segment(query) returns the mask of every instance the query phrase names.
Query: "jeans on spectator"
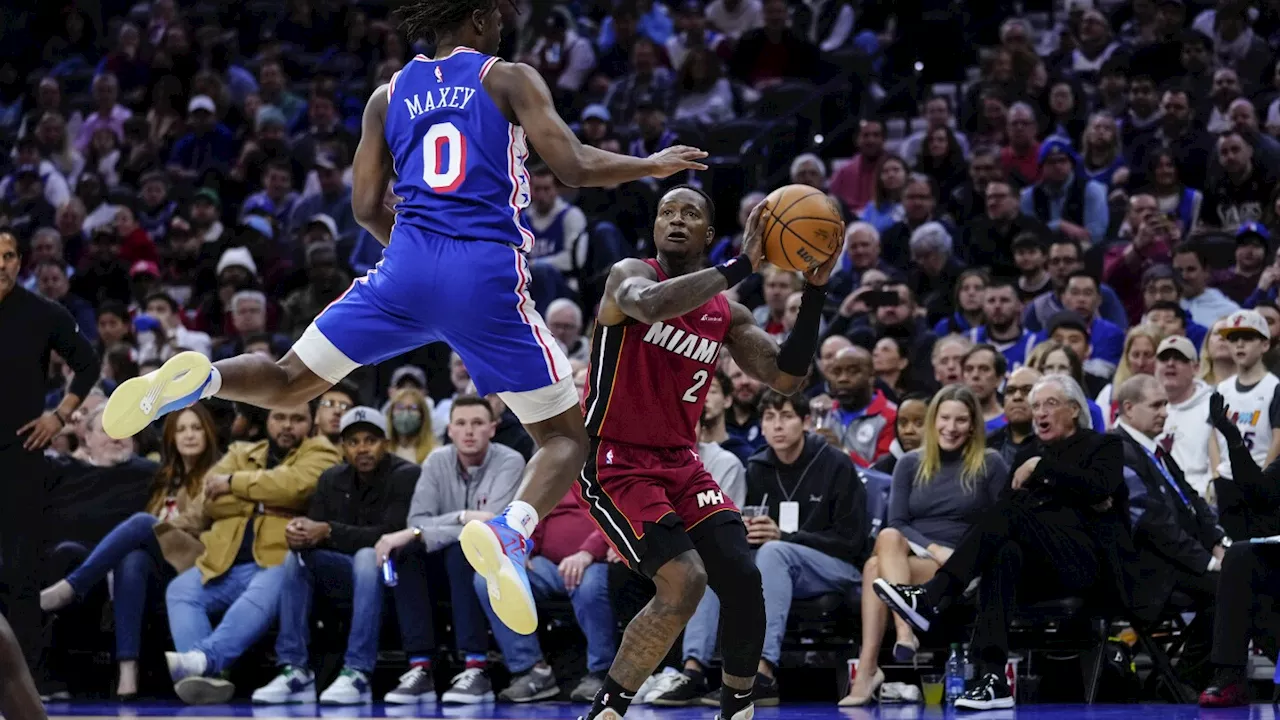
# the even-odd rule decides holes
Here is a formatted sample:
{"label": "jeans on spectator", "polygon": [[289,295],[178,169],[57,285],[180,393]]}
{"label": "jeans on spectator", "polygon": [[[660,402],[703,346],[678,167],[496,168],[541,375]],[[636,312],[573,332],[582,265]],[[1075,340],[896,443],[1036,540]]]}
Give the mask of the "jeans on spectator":
{"label": "jeans on spectator", "polygon": [[[397,551],[396,558],[399,581],[394,590],[397,613],[406,654],[410,656],[429,656],[435,651],[433,618],[429,593],[428,554],[421,543],[415,542]],[[442,556],[448,579],[457,649],[464,654],[484,655],[489,647],[484,612],[473,588],[474,571],[466,560],[459,543],[454,543],[436,552]]]}
{"label": "jeans on spectator", "polygon": [[720,624],[720,599],[709,586],[705,591],[693,615],[685,627],[681,660],[694,659],[705,668],[709,666],[714,655]]}
{"label": "jeans on spectator", "polygon": [[326,549],[313,549],[289,552],[283,565],[279,610],[280,624],[275,648],[279,664],[306,668],[309,659],[310,619],[313,596],[317,582],[322,595],[336,600],[351,601],[353,611],[345,658],[345,666],[369,674],[374,670],[378,645],[383,597],[383,583],[374,548],[367,547],[359,550],[354,556]]}
{"label": "jeans on spectator", "polygon": [[[606,563],[594,563],[586,568],[580,585],[572,591],[568,591],[555,563],[542,556],[535,556],[526,570],[535,600],[569,597],[575,617],[587,641],[587,668],[589,672],[601,672],[610,668],[616,652],[616,627],[608,589],[608,568]],[[489,600],[487,586],[483,577],[475,576],[474,581],[475,593],[488,617],[490,626],[509,670],[516,674],[527,672],[544,657],[536,634],[524,635],[512,631],[495,615]]]}
{"label": "jeans on spectator", "polygon": [[[266,633],[277,614],[284,566],[261,568],[255,563],[243,563],[233,566],[222,575],[203,584],[200,568],[194,567],[182,573],[169,584],[166,595],[170,628],[177,652],[202,651],[208,660],[206,675],[213,675],[226,669],[244,652]],[[209,613],[225,611],[217,628],[212,628]]]}
{"label": "jeans on spectator", "polygon": [[771,541],[762,545],[756,553],[756,563],[762,577],[766,622],[763,658],[774,665],[778,663],[788,615],[793,598],[806,599],[833,592],[842,593],[861,579],[860,572],[851,564],[809,547],[784,541]]}
{"label": "jeans on spectator", "polygon": [[79,598],[104,579],[109,571],[115,571],[113,609],[115,619],[117,660],[137,660],[140,651],[142,623],[145,610],[148,586],[165,564],[153,530],[158,520],[148,513],[139,512],[117,525],[97,544],[84,562],[65,578]]}

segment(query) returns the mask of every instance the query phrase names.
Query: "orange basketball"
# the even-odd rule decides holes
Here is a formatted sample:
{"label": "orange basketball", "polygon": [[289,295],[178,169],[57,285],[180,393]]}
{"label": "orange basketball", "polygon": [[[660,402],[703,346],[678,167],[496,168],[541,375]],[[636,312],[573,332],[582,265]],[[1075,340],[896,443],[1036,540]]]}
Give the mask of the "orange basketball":
{"label": "orange basketball", "polygon": [[768,195],[764,212],[764,251],[767,261],[778,267],[802,272],[815,268],[839,251],[843,243],[841,214],[836,204],[822,191],[807,185],[793,184],[779,188]]}

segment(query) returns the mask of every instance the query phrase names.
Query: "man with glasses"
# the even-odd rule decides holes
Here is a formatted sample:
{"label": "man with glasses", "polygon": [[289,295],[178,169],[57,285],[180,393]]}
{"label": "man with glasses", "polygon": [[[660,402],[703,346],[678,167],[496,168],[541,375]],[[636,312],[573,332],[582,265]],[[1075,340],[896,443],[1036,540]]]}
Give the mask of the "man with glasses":
{"label": "man with glasses", "polygon": [[1001,179],[987,183],[985,195],[985,214],[975,218],[964,230],[964,242],[960,245],[967,259],[978,264],[986,264],[990,266],[992,274],[999,277],[1017,277],[1020,273],[1013,255],[1013,240],[1025,233],[1031,233],[1040,238],[1048,238],[1050,233],[1047,227],[1038,219],[1021,211],[1019,205],[1019,197],[1012,183]]}
{"label": "man with glasses", "polygon": [[[1074,239],[1058,236],[1050,242],[1048,253],[1048,267],[1052,290],[1041,295],[1029,304],[1024,312],[1023,324],[1028,329],[1038,332],[1044,329],[1050,318],[1065,308],[1061,294],[1065,291],[1068,279],[1073,273],[1084,269],[1084,256],[1081,244]],[[1130,325],[1123,305],[1114,291],[1110,286],[1104,284],[1099,287],[1100,296],[1099,315],[1118,327],[1124,328]]]}
{"label": "man with glasses", "polygon": [[337,447],[341,447],[340,424],[344,414],[356,405],[355,400],[359,393],[355,385],[349,381],[344,380],[321,395],[317,403],[314,416],[313,435],[322,435],[326,437]]}
{"label": "man with glasses", "polygon": [[1027,366],[1016,369],[1009,377],[1005,385],[1004,400],[1004,416],[1006,424],[988,437],[988,447],[1000,453],[1002,458],[1011,468],[1018,454],[1034,442],[1034,434],[1031,408],[1029,402],[1030,393],[1035,384],[1043,376],[1038,370]]}

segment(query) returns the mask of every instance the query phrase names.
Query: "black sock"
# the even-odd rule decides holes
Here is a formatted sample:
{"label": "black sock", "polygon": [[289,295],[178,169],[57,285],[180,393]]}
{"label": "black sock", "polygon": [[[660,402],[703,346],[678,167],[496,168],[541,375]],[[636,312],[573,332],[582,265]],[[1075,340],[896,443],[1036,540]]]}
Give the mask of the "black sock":
{"label": "black sock", "polygon": [[1222,688],[1235,684],[1243,684],[1245,680],[1245,666],[1218,666],[1215,671],[1211,686]]}
{"label": "black sock", "polygon": [[691,668],[686,666],[682,672],[697,686],[701,686],[705,681],[705,675],[704,671],[698,668]]}
{"label": "black sock", "polygon": [[731,720],[738,713],[751,704],[753,692],[751,689],[743,690],[734,688],[722,683],[720,691],[721,720]]}
{"label": "black sock", "polygon": [[586,720],[592,720],[607,708],[611,708],[620,716],[625,715],[635,695],[635,691],[625,689],[610,676],[606,675],[604,683],[593,702],[591,710],[586,717]]}

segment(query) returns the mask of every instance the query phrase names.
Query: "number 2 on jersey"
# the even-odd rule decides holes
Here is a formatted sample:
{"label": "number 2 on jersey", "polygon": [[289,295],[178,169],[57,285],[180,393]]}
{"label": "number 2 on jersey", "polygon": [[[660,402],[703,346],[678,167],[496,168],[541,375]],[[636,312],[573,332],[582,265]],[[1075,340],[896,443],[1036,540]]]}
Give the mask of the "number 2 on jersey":
{"label": "number 2 on jersey", "polygon": [[693,375],[694,384],[684,393],[682,399],[684,402],[695,403],[700,402],[697,396],[697,392],[705,385],[709,377],[708,371],[704,369],[699,369]]}
{"label": "number 2 on jersey", "polygon": [[456,190],[465,178],[467,146],[466,139],[452,122],[443,122],[432,125],[422,139],[423,180],[426,185],[437,192],[447,193]]}

